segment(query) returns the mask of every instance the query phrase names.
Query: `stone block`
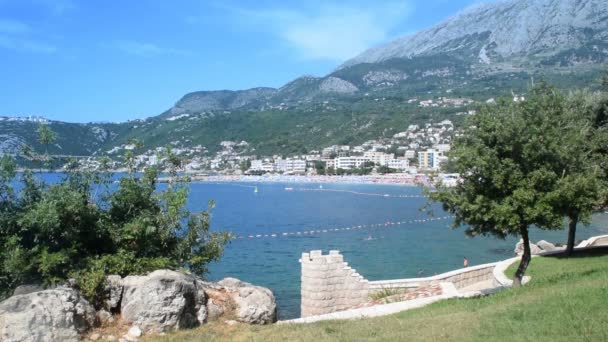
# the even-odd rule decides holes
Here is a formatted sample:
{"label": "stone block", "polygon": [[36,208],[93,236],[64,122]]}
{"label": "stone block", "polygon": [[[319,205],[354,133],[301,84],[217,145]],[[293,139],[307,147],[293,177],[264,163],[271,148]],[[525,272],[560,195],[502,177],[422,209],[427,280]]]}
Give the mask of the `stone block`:
{"label": "stone block", "polygon": [[344,259],[342,255],[330,255],[329,259],[334,263],[343,263],[344,261]]}
{"label": "stone block", "polygon": [[318,258],[313,258],[311,261],[311,263],[316,264],[325,264],[327,263],[327,259],[324,257],[316,257]]}
{"label": "stone block", "polygon": [[322,251],[320,250],[314,250],[310,252],[310,257],[313,258],[321,257],[322,255]]}

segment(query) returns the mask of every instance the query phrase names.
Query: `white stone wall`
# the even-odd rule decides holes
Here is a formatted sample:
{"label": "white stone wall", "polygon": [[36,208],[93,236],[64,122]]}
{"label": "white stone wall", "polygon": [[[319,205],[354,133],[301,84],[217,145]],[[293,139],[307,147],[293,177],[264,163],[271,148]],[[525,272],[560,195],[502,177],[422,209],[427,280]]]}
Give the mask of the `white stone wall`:
{"label": "white stone wall", "polygon": [[486,264],[460,269],[430,277],[374,281],[370,282],[348,265],[339,251],[330,251],[328,255],[323,255],[321,250],[316,250],[309,253],[303,253],[300,261],[302,269],[301,282],[301,317],[305,317],[352,309],[370,301],[370,296],[373,292],[389,288],[401,288],[416,289],[420,287],[438,283],[452,283],[457,290],[482,281],[494,279],[493,271],[497,263]]}
{"label": "white stone wall", "polygon": [[301,316],[304,317],[329,313],[353,308],[369,300],[369,283],[343,260],[343,256],[337,251],[330,251],[328,255],[322,255],[320,249],[309,253],[303,253],[300,260],[302,269],[301,286]]}

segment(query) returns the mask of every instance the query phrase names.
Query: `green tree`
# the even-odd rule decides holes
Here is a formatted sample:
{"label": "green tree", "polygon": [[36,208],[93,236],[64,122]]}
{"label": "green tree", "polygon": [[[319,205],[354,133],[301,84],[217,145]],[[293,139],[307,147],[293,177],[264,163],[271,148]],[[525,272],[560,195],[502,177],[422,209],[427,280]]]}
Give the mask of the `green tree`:
{"label": "green tree", "polygon": [[317,174],[320,175],[325,175],[326,173],[326,162],[315,160],[313,163],[315,169]]}
{"label": "green tree", "polygon": [[[44,153],[44,160],[47,167],[50,167],[50,158],[48,152],[48,147],[56,141],[56,133],[46,124],[40,123],[37,130],[38,136],[38,141],[43,145],[45,150]],[[42,169],[42,162],[41,167]]]}
{"label": "green tree", "polygon": [[394,169],[389,168],[388,166],[382,165],[377,168],[377,172],[381,174],[394,173],[397,171]]}
{"label": "green tree", "polygon": [[251,160],[247,159],[247,160],[241,162],[240,165],[240,169],[243,173],[251,168]]}
{"label": "green tree", "polygon": [[603,75],[601,79],[601,84],[602,88],[604,91],[608,91],[608,67],[605,68]]}
{"label": "green tree", "polygon": [[502,100],[495,106],[483,108],[478,114],[468,119],[462,135],[456,139],[450,156],[454,161],[455,166],[463,181],[451,189],[439,185],[436,192],[428,192],[431,199],[442,203],[443,208],[454,215],[454,227],[468,225],[466,233],[472,236],[489,234],[503,239],[509,235],[521,236],[524,248],[522,258],[514,278],[514,285],[519,286],[531,259],[529,243],[529,227],[533,225],[545,229],[563,229],[563,214],[555,208],[555,192],[560,176],[556,171],[560,167],[562,148],[559,138],[563,131],[555,117],[560,113],[560,94],[544,85],[534,89],[526,102],[515,103],[507,99]]}
{"label": "green tree", "polygon": [[588,225],[591,221],[591,216],[601,205],[606,185],[606,178],[601,166],[603,152],[597,147],[607,146],[606,130],[601,126],[597,125],[598,118],[604,110],[601,97],[585,92],[576,92],[567,99],[562,98],[562,114],[558,119],[566,128],[560,137],[562,149],[561,157],[561,174],[555,194],[556,205],[568,219],[567,255],[571,255],[574,247],[578,222]]}

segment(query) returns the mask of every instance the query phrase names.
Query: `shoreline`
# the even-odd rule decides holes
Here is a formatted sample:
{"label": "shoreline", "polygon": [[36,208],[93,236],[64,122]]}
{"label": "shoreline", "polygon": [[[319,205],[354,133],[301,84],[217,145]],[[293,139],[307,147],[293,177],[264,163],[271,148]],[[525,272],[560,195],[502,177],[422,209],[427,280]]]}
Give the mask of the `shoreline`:
{"label": "shoreline", "polygon": [[[275,183],[298,184],[336,184],[359,185],[380,185],[403,186],[413,187],[430,184],[428,177],[424,176],[402,175],[397,176],[391,175],[363,176],[310,176],[276,175],[266,176],[229,176],[225,175],[219,176],[203,176],[191,175],[189,183]],[[159,177],[159,183],[165,183],[169,181],[170,177]]]}
{"label": "shoreline", "polygon": [[[179,175],[189,177],[189,183],[275,183],[298,184],[334,184],[357,185],[379,185],[402,186],[412,187],[417,186],[428,186],[432,185],[430,178],[424,174],[419,174],[415,175],[403,173],[397,173],[381,175],[367,175],[363,176],[353,175],[345,175],[341,176],[335,175],[273,175],[269,174],[261,175],[202,175],[191,172],[184,172]],[[59,174],[65,174],[66,170],[42,170],[34,173]],[[164,176],[160,176],[157,183],[169,183],[170,177]],[[110,170],[109,173],[116,174],[126,173],[126,170]],[[16,172],[23,172],[19,168]]]}

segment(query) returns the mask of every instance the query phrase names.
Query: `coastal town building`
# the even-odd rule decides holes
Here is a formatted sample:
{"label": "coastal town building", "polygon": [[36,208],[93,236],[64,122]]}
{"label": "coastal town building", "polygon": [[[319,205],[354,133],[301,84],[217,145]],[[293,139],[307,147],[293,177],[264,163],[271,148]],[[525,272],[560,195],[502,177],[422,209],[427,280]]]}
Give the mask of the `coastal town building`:
{"label": "coastal town building", "polygon": [[364,157],[378,166],[387,166],[389,163],[389,161],[394,159],[394,154],[389,154],[382,152],[377,152],[369,151],[371,152],[366,152],[364,153]]}
{"label": "coastal town building", "polygon": [[427,149],[426,151],[422,151],[418,153],[418,167],[423,170],[433,170],[438,168],[439,164],[438,158],[439,156],[439,152],[433,149]]}
{"label": "coastal town building", "polygon": [[387,166],[392,169],[403,171],[408,170],[409,168],[409,161],[406,159],[391,159],[390,161],[389,159]]}
{"label": "coastal town building", "polygon": [[369,158],[365,157],[356,156],[352,156],[350,157],[342,157],[336,158],[336,168],[338,169],[351,170],[349,169],[359,168],[366,162],[370,161]]}
{"label": "coastal town building", "polygon": [[288,174],[306,174],[306,161],[298,159],[277,159],[275,162],[275,171],[282,172]]}

